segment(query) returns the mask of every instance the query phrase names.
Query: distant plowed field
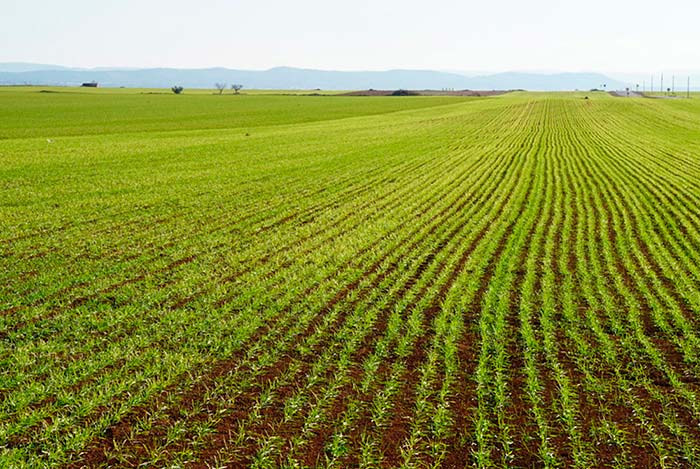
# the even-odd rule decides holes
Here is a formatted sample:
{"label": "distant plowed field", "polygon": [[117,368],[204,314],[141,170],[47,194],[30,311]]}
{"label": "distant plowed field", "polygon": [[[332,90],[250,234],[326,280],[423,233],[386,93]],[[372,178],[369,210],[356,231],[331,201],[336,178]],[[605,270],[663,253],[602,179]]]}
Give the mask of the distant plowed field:
{"label": "distant plowed field", "polygon": [[700,467],[700,102],[696,100],[619,99],[605,94],[511,94],[489,98],[142,95],[123,93],[37,93],[35,89],[0,89],[0,467],[612,467]]}

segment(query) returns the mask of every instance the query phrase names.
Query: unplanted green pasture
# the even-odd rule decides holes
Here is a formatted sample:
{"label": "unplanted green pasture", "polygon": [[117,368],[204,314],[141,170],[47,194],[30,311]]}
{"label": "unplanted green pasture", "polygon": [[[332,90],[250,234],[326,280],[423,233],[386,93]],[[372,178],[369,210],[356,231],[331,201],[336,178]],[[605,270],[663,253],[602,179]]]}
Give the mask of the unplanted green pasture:
{"label": "unplanted green pasture", "polygon": [[604,94],[511,94],[489,98],[148,95],[136,92],[40,93],[37,88],[0,89],[0,467],[691,467],[700,465],[700,101],[614,98]]}

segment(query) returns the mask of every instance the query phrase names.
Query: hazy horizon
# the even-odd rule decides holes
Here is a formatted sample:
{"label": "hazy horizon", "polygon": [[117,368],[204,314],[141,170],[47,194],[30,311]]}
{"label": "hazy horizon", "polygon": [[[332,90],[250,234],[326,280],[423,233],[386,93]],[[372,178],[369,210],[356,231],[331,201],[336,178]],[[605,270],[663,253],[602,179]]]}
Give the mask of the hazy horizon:
{"label": "hazy horizon", "polygon": [[195,7],[183,0],[154,0],[146,4],[132,0],[100,5],[84,0],[22,2],[10,0],[0,21],[0,62],[24,62],[53,64],[84,68],[203,68],[220,67],[250,70],[262,70],[282,66],[327,70],[368,71],[407,69],[492,73],[515,71],[595,72],[641,76],[662,71],[686,73],[700,62],[700,39],[693,20],[700,11],[700,4],[684,0],[674,4],[674,10],[684,14],[663,14],[650,2],[637,3],[632,7],[593,0],[575,9],[554,0],[537,0],[527,3],[505,0],[472,4],[441,0],[431,3],[429,8],[417,2],[390,0],[378,4],[369,1],[333,3],[311,0],[291,3],[274,0],[240,3],[213,0]]}
{"label": "hazy horizon", "polygon": [[[469,70],[441,69],[411,69],[417,71],[434,71],[462,75],[466,77],[475,77],[511,73],[554,75],[562,74],[593,73],[602,74],[614,79],[631,83],[636,81],[640,83],[649,80],[652,74],[639,72],[621,72],[598,70],[580,70],[576,71],[547,69],[525,69],[483,70],[479,71]],[[30,66],[38,66],[65,67],[71,69],[90,71],[121,70],[141,70],[151,68],[166,68],[180,70],[212,69],[221,68],[232,69],[244,71],[264,71],[279,68],[305,68],[287,64],[258,69],[249,69],[217,66],[201,67],[185,67],[181,66],[161,67],[155,66],[151,67],[115,66],[111,67],[99,65],[82,67],[78,67],[57,63],[44,63],[20,61],[0,62],[0,64],[22,64]],[[700,74],[700,69],[695,70],[666,70],[653,73],[655,81],[662,74],[670,80],[673,75],[679,79],[679,84],[683,84],[686,77],[692,77],[694,88],[696,75]],[[380,69],[376,70],[356,69],[336,69],[310,68],[310,70],[323,71],[358,72],[376,72],[402,70],[403,69]]]}

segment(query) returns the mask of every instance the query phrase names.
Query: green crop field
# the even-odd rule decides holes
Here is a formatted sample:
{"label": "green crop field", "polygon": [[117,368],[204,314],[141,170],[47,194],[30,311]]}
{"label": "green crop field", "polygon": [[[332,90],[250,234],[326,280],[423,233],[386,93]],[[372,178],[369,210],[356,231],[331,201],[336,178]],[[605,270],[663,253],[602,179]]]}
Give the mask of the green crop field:
{"label": "green crop field", "polygon": [[614,98],[606,94],[514,93],[490,98],[287,96],[276,95],[144,94],[140,91],[0,88],[0,467],[367,467],[699,467],[700,455],[700,99]]}

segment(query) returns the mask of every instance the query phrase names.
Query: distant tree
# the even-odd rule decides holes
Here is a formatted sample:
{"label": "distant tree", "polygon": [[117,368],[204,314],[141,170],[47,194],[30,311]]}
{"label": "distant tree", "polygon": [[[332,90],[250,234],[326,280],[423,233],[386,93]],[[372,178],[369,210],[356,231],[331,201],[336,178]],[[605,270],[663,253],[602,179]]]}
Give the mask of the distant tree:
{"label": "distant tree", "polygon": [[235,94],[239,94],[239,92],[243,87],[243,85],[237,84],[232,84],[231,87],[232,90],[234,90]]}
{"label": "distant tree", "polygon": [[171,89],[174,94],[180,94],[183,92],[184,88],[181,86],[175,85],[177,86],[173,86]]}
{"label": "distant tree", "polygon": [[216,88],[219,92],[219,94],[222,94],[224,90],[227,87],[226,83],[215,83],[215,86]]}
{"label": "distant tree", "polygon": [[418,96],[419,94],[418,92],[410,90],[399,89],[391,93],[391,96]]}

